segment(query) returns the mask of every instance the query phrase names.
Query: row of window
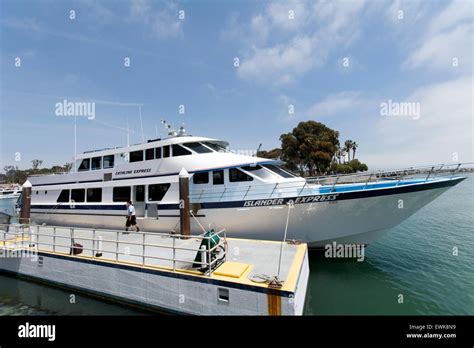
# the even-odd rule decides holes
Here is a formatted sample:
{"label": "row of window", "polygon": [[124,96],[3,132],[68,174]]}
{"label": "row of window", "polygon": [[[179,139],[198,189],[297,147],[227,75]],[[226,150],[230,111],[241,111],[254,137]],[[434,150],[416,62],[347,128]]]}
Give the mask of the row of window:
{"label": "row of window", "polygon": [[[218,144],[210,142],[205,142],[201,143],[197,142],[190,142],[182,145],[177,144],[164,146],[162,147],[133,151],[129,153],[129,162],[137,162],[145,160],[150,160],[173,157],[192,155],[191,149],[192,150],[199,154],[206,153],[210,153],[214,151],[221,152],[227,151],[224,147]],[[114,155],[109,155],[83,159],[77,171],[83,171],[104,169],[113,168],[114,166]]]}
{"label": "row of window", "polygon": [[182,144],[174,144],[156,148],[152,148],[143,150],[139,150],[130,152],[130,162],[137,162],[145,160],[151,160],[172,157],[184,156],[188,155],[192,155],[191,150],[199,154],[216,152],[223,152],[227,150],[224,147],[218,144],[210,142],[189,142]]}
{"label": "row of window", "polygon": [[153,148],[143,150],[139,150],[130,152],[129,162],[137,162],[145,160],[151,160],[172,157],[182,156],[186,155],[190,155],[193,153],[185,148],[177,144],[172,145],[168,145],[163,147]]}
{"label": "row of window", "polygon": [[[66,189],[62,190],[57,200],[58,203],[79,202],[102,202],[102,188],[90,188],[86,189]],[[167,183],[165,184],[158,184],[148,185],[148,201],[161,201],[171,185]],[[132,188],[129,186],[124,186],[120,187],[113,187],[113,191],[112,198],[113,202],[125,202],[131,200],[131,193]],[[135,192],[135,202],[145,202],[145,185],[134,186]]]}
{"label": "row of window", "polygon": [[[193,184],[209,184],[209,173],[211,173],[212,181],[213,185],[224,185],[224,170],[215,170],[217,171],[207,172],[195,173],[193,177]],[[237,168],[229,168],[229,182],[240,182],[253,181],[253,178]]]}
{"label": "row of window", "polygon": [[[260,178],[264,179],[268,179],[278,175],[285,178],[292,178],[295,176],[290,173],[274,165],[256,165],[252,166],[245,166],[241,167],[244,171],[240,170],[239,168],[229,168],[229,182],[244,182],[253,181],[253,177],[250,176],[244,172],[245,171],[251,172]],[[212,180],[213,185],[220,185],[224,184],[224,170],[215,170],[217,171],[207,172],[195,173],[193,177],[193,184],[209,184],[209,173],[211,173]]]}
{"label": "row of window", "polygon": [[78,171],[88,171],[89,169],[94,170],[106,169],[115,167],[114,166],[114,155],[108,155],[106,156],[100,157],[102,156],[84,159],[83,159],[78,169]]}

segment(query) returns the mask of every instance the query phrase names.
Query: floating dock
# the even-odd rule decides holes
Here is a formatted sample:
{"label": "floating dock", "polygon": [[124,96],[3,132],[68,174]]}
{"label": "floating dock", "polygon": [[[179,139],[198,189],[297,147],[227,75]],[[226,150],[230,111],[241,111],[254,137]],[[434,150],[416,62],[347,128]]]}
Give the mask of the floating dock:
{"label": "floating dock", "polygon": [[266,241],[226,238],[225,230],[200,236],[187,236],[172,234],[103,230],[88,228],[41,226],[15,224],[0,226],[0,271],[25,277],[122,302],[138,305],[145,308],[176,313],[198,315],[303,315],[309,272],[307,245]]}

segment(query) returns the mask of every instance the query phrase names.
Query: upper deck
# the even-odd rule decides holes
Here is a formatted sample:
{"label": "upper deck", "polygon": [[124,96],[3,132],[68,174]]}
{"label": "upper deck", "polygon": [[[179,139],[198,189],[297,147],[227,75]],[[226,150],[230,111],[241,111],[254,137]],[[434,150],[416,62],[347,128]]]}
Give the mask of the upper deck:
{"label": "upper deck", "polygon": [[[84,183],[131,179],[139,179],[177,175],[183,167],[190,173],[194,173],[245,166],[276,162],[273,160],[242,154],[233,153],[227,149],[228,143],[224,141],[206,137],[186,136],[180,136],[163,139],[150,140],[146,143],[123,147],[91,151],[87,151],[77,156],[74,167],[71,172],[59,175],[33,176],[29,178],[33,186]],[[284,178],[278,175],[268,176],[262,180],[274,179],[278,180]]]}

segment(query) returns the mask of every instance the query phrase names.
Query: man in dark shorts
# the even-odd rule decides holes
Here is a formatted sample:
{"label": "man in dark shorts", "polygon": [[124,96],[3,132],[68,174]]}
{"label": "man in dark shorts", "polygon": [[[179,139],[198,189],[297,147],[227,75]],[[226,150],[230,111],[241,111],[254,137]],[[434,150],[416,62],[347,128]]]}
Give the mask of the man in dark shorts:
{"label": "man in dark shorts", "polygon": [[136,222],[136,214],[135,209],[131,201],[128,201],[127,204],[127,216],[126,227],[126,231],[128,231],[130,226],[134,226],[135,227],[137,232],[140,231],[139,227]]}

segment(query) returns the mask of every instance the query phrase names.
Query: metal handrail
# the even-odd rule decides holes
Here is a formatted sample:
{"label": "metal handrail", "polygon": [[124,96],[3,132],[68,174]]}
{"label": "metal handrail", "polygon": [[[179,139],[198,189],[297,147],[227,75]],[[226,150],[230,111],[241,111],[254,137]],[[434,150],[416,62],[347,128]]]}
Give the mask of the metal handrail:
{"label": "metal handrail", "polygon": [[[391,180],[397,180],[396,187],[404,178],[418,174],[426,173],[429,168],[431,172],[427,177],[419,178],[426,181],[431,177],[438,177],[450,176],[451,179],[456,172],[460,171],[462,166],[466,167],[474,164],[474,162],[468,162],[449,165],[443,164],[437,165],[405,168],[403,169],[332,175],[306,178],[305,180],[286,182],[276,182],[245,185],[226,186],[210,187],[206,189],[191,189],[189,195],[191,202],[198,203],[204,200],[215,201],[222,201],[224,197],[235,199],[262,199],[281,198],[289,194],[301,196],[305,193],[310,194],[314,194],[316,189],[330,187],[329,193],[336,191],[336,185],[364,185],[362,189],[368,189],[371,182],[379,182],[380,179]],[[361,178],[364,180],[356,180],[356,178]]]}
{"label": "metal handrail", "polygon": [[[209,276],[213,274],[212,266],[221,258],[212,259],[211,254],[218,248],[222,247],[227,237],[225,229],[222,229],[209,236],[202,236],[198,235],[190,237],[195,239],[208,241],[207,255],[206,262],[199,262],[192,260],[184,260],[176,257],[176,251],[179,250],[202,252],[200,248],[177,247],[175,241],[179,238],[184,237],[188,238],[191,236],[186,236],[179,234],[168,234],[156,232],[133,232],[142,236],[142,243],[126,241],[120,241],[118,236],[123,231],[91,229],[78,227],[46,226],[52,229],[52,234],[40,233],[41,225],[31,226],[24,224],[0,224],[0,226],[14,227],[15,231],[5,230],[3,241],[17,241],[11,244],[16,246],[24,247],[26,242],[30,249],[32,244],[39,245],[51,246],[53,252],[58,252],[56,248],[74,248],[74,244],[76,240],[85,241],[92,241],[92,248],[82,246],[82,251],[91,252],[92,258],[97,258],[95,252],[104,252],[114,254],[116,262],[119,262],[119,255],[123,255],[142,258],[142,266],[150,266],[146,263],[146,259],[162,260],[172,262],[173,266],[173,271],[176,271],[176,262],[201,265],[206,270],[205,274]],[[173,250],[173,258],[146,255],[146,247],[169,249]],[[163,236],[174,239],[172,246],[145,242],[147,235],[158,236]],[[142,246],[142,253],[140,254],[119,251],[119,244],[128,245],[135,245]],[[100,248],[96,248],[96,242],[109,243],[115,243],[115,251],[105,251]],[[95,238],[97,232],[112,233],[116,233],[117,238],[113,240],[109,239],[104,240],[99,235],[99,239]],[[85,237],[77,237],[76,230],[92,232],[93,238]],[[216,236],[224,236],[222,241],[211,248],[210,240]],[[65,232],[70,231],[70,236],[62,236],[57,234],[57,228],[65,230]],[[70,244],[62,244],[56,243],[56,239],[70,239]],[[52,244],[41,240],[41,236],[54,239]],[[25,229],[28,229],[28,240],[24,240]],[[17,237],[13,239],[7,239],[7,235]],[[20,242],[16,240],[20,235],[23,237]],[[226,251],[224,247],[224,259]],[[3,248],[7,247],[4,243]]]}
{"label": "metal handrail", "polygon": [[378,175],[399,173],[403,173],[409,171],[413,172],[410,174],[405,174],[405,176],[415,174],[421,174],[434,167],[446,168],[445,171],[453,172],[448,167],[457,167],[453,170],[458,172],[461,166],[466,167],[470,165],[474,165],[474,162],[463,162],[465,163],[442,164],[429,165],[423,166],[402,168],[400,169],[387,170],[383,170],[367,172],[351,173],[345,174],[336,174],[332,175],[309,177],[305,179],[310,180],[323,180],[331,178],[344,177],[362,176],[373,175]]}

